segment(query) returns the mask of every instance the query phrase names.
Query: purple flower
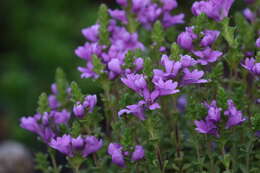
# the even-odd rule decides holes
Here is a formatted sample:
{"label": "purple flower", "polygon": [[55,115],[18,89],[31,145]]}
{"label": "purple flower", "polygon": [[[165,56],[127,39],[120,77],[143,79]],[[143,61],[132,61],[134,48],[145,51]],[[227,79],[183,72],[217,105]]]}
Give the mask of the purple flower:
{"label": "purple flower", "polygon": [[49,106],[51,109],[55,109],[59,107],[60,105],[55,95],[50,95],[49,97],[48,95],[48,100]]}
{"label": "purple flower", "polygon": [[182,47],[183,49],[192,50],[193,48],[193,40],[197,39],[198,36],[193,32],[194,27],[186,27],[185,32],[180,33],[177,39],[177,41],[178,45]]}
{"label": "purple flower", "polygon": [[58,93],[57,86],[54,82],[51,86],[51,89],[52,93],[56,95]]}
{"label": "purple flower", "polygon": [[204,36],[200,43],[201,46],[205,47],[210,46],[215,42],[218,37],[220,33],[219,31],[215,30],[206,30],[203,32],[202,33]]}
{"label": "purple flower", "polygon": [[176,77],[182,67],[182,66],[181,62],[176,62],[169,59],[167,55],[163,55],[161,59],[161,63],[164,67],[165,68],[165,72],[159,69],[154,69],[153,71],[154,75],[153,80],[158,80],[158,78],[168,79],[171,78]]}
{"label": "purple flower", "polygon": [[86,108],[88,108],[89,112],[93,112],[95,106],[97,102],[97,96],[95,95],[88,95],[87,97],[86,95],[84,102],[83,101],[83,106]]}
{"label": "purple flower", "polygon": [[117,3],[122,6],[127,6],[127,0],[116,0]]}
{"label": "purple flower", "polygon": [[103,145],[103,141],[101,139],[99,140],[94,136],[89,136],[85,138],[85,144],[84,148],[82,152],[84,157],[87,157],[88,155],[98,151]]}
{"label": "purple flower", "polygon": [[164,27],[167,28],[177,24],[182,24],[184,23],[184,19],[185,15],[183,13],[176,15],[172,16],[169,12],[165,12],[163,16],[163,18],[162,22]]}
{"label": "purple flower", "polygon": [[260,36],[256,41],[256,47],[259,48],[260,48]]}
{"label": "purple flower", "polygon": [[196,69],[192,71],[191,71],[188,69],[184,69],[184,71],[183,69],[184,75],[181,82],[182,85],[187,85],[197,83],[207,83],[208,81],[204,79],[200,79],[203,77],[204,73],[203,71],[200,71]]}
{"label": "purple flower", "polygon": [[186,110],[187,104],[187,96],[185,95],[181,95],[177,100],[177,108],[180,112],[184,112]]}
{"label": "purple flower", "polygon": [[65,110],[60,111],[62,112],[55,111],[53,112],[54,122],[57,124],[67,124],[68,120],[69,121],[71,114],[70,116],[70,112],[68,112],[68,111],[64,109]]}
{"label": "purple flower", "polygon": [[216,101],[214,100],[210,103],[212,104],[209,104],[205,103],[205,105],[208,109],[208,114],[206,118],[207,121],[211,121],[215,123],[219,121],[220,121],[221,115],[221,111],[222,109],[217,107]]}
{"label": "purple flower", "polygon": [[87,62],[87,63],[86,67],[78,67],[78,69],[82,74],[81,73],[81,78],[94,78],[94,79],[98,78],[99,75],[93,71],[94,69],[94,67],[92,63],[91,62]]}
{"label": "purple flower", "polygon": [[192,13],[196,16],[200,15],[201,13],[205,13],[208,17],[213,19],[217,21],[221,21],[222,20],[226,17],[227,17],[230,9],[234,1],[235,0],[209,0],[207,1],[197,1],[193,3],[192,8]]}
{"label": "purple flower", "polygon": [[123,147],[119,144],[115,143],[110,143],[108,149],[108,154],[112,156],[112,162],[117,165],[121,167],[124,167],[125,162],[124,160],[124,156],[122,152]]}
{"label": "purple flower", "polygon": [[122,73],[122,69],[121,68],[122,62],[120,62],[120,60],[115,58],[111,60],[108,64],[108,69],[114,72],[115,73],[119,74]]}
{"label": "purple flower", "polygon": [[79,57],[85,60],[90,61],[91,61],[91,59],[94,54],[98,56],[102,53],[102,47],[96,43],[90,43],[86,42],[84,46],[80,46],[75,50],[75,54]]}
{"label": "purple flower", "polygon": [[135,60],[133,64],[135,65],[135,72],[137,72],[143,69],[144,60],[142,58],[139,58],[135,59]]}
{"label": "purple flower", "polygon": [[99,38],[99,26],[100,28],[99,24],[96,24],[92,26],[84,29],[82,29],[82,33],[88,40],[93,42],[97,42]]}
{"label": "purple flower", "polygon": [[177,8],[178,4],[176,0],[161,0],[161,1],[163,4],[163,10],[170,11],[176,8]]}
{"label": "purple flower", "polygon": [[209,121],[205,120],[207,121],[201,120],[199,121],[195,120],[194,122],[196,126],[196,129],[195,130],[200,133],[205,134],[210,134],[216,136],[218,136],[217,128],[215,124],[213,122]]}
{"label": "purple flower", "polygon": [[78,138],[72,138],[71,142],[72,146],[73,149],[76,150],[81,150],[83,148],[84,144],[84,139],[80,136],[76,137]]}
{"label": "purple flower", "polygon": [[70,135],[64,135],[61,137],[57,137],[56,139],[52,139],[50,143],[49,142],[49,146],[71,157],[73,156],[71,143],[72,139]]}
{"label": "purple flower", "polygon": [[83,105],[81,104],[79,103],[81,102],[77,102],[75,106],[74,104],[73,111],[75,115],[76,116],[80,118],[83,118],[85,112],[84,109],[85,109]]}
{"label": "purple flower", "polygon": [[251,73],[254,75],[260,75],[260,63],[256,63],[254,58],[246,58],[245,62],[244,64],[240,64],[245,68]]}
{"label": "purple flower", "polygon": [[38,115],[33,116],[35,117],[22,117],[20,121],[20,126],[25,129],[32,132],[37,133],[39,132],[40,128],[37,122],[39,120]]}
{"label": "purple flower", "polygon": [[142,146],[140,145],[136,145],[135,148],[134,152],[132,154],[131,160],[133,161],[137,161],[143,159],[144,157],[144,150]]}
{"label": "purple flower", "polygon": [[255,2],[257,0],[243,0],[247,3],[250,4]]}
{"label": "purple flower", "polygon": [[247,8],[243,10],[243,14],[246,19],[252,23],[255,22],[256,19],[256,15],[248,8]]}
{"label": "purple flower", "polygon": [[173,82],[172,80],[163,81],[161,77],[159,80],[155,81],[152,82],[155,84],[155,92],[158,92],[159,97],[160,96],[164,96],[174,94],[180,91],[177,89],[176,89],[178,84],[177,82]]}
{"label": "purple flower", "polygon": [[203,50],[201,51],[193,51],[194,55],[198,56],[199,57],[201,58],[196,61],[202,65],[207,65],[208,63],[212,63],[216,61],[217,61],[217,59],[221,56],[222,56],[223,53],[219,51],[215,51],[208,47]]}
{"label": "purple flower", "polygon": [[137,104],[126,106],[126,109],[123,109],[118,112],[118,116],[120,117],[122,115],[126,113],[127,114],[132,114],[141,120],[145,120],[144,107],[145,102],[143,101],[139,101],[138,104]]}
{"label": "purple flower", "polygon": [[191,56],[187,55],[180,55],[181,59],[180,60],[181,65],[182,63],[182,67],[186,68],[189,67],[193,66],[197,64],[197,61],[192,58]]}
{"label": "purple flower", "polygon": [[228,108],[224,113],[228,118],[227,125],[226,123],[226,128],[230,128],[234,126],[239,125],[245,121],[247,119],[245,118],[244,118],[241,111],[237,110],[237,109],[234,104],[232,100],[228,100],[227,102],[228,106]]}
{"label": "purple flower", "polygon": [[111,17],[120,21],[124,24],[127,24],[128,22],[125,11],[121,10],[109,10],[109,13]]}

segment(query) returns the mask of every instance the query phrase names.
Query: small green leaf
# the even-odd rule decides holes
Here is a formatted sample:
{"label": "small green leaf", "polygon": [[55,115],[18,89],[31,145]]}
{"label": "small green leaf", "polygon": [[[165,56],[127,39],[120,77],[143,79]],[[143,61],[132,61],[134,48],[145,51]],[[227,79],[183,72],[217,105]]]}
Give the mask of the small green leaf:
{"label": "small green leaf", "polygon": [[75,102],[79,101],[83,101],[84,96],[81,91],[81,90],[76,82],[72,81],[74,82],[72,82],[70,88],[71,86],[72,96],[72,101]]}
{"label": "small green leaf", "polygon": [[48,101],[48,97],[46,93],[42,93],[39,97],[38,102],[38,107],[37,112],[41,113],[42,114],[45,112],[49,112],[50,110]]}
{"label": "small green leaf", "polygon": [[99,37],[100,35],[99,41],[101,45],[108,45],[110,44],[109,39],[109,34],[108,30],[109,18],[108,9],[106,5],[105,4],[101,4],[100,9],[99,7],[98,17],[98,21],[100,25],[99,32],[100,32]]}
{"label": "small green leaf", "polygon": [[161,25],[160,21],[156,21],[153,27],[152,33],[151,38],[152,36],[152,40],[155,44],[156,42],[156,46],[160,47],[160,45],[161,47],[164,41],[164,32],[162,24]]}

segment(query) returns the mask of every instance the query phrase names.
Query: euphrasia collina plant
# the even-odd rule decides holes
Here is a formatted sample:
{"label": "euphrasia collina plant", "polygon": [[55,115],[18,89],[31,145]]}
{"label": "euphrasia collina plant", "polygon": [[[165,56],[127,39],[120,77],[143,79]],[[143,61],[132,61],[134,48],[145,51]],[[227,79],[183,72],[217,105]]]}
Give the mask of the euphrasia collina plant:
{"label": "euphrasia collina plant", "polygon": [[[235,0],[212,0],[196,1],[186,10],[186,14],[182,12],[183,8],[179,8],[177,0],[117,0],[120,9],[108,9],[105,4],[100,6],[97,23],[81,30],[86,42],[75,50],[75,54],[81,59],[82,66],[78,67],[82,80],[90,78],[96,81],[103,89],[102,93],[83,93],[76,82],[68,83],[62,70],[58,68],[55,82],[51,86],[51,94],[42,94],[39,98],[39,105],[35,115],[21,118],[21,127],[38,135],[40,140],[48,146],[48,154],[38,153],[36,157],[36,168],[45,173],[58,173],[69,168],[76,173],[83,172],[105,172],[166,173],[170,172],[189,173],[217,172],[238,173],[260,172],[260,105],[260,2],[252,0],[243,1],[245,9],[235,10]],[[56,157],[61,152],[68,162],[60,164]]]}

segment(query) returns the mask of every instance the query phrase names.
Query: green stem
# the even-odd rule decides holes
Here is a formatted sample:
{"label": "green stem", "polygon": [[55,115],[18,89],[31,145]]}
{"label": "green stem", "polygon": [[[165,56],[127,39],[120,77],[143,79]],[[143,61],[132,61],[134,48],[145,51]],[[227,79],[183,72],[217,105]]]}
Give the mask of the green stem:
{"label": "green stem", "polygon": [[210,141],[207,137],[206,135],[207,145],[207,153],[210,160],[210,173],[215,173],[214,166],[214,162],[211,150],[211,145]]}
{"label": "green stem", "polygon": [[53,168],[53,172],[55,173],[59,173],[60,171],[57,165],[55,157],[53,152],[50,148],[48,149],[50,156]]}

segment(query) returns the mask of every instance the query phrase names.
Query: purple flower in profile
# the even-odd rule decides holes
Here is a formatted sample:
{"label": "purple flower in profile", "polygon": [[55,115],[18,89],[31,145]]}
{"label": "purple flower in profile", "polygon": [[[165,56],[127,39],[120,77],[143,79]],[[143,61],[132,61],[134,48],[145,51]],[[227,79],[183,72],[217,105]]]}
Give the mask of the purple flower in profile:
{"label": "purple flower in profile", "polygon": [[136,145],[135,148],[134,152],[132,154],[131,160],[133,161],[137,161],[143,159],[144,157],[144,150],[142,146],[140,145]]}
{"label": "purple flower in profile", "polygon": [[119,74],[122,73],[122,68],[121,67],[122,63],[119,59],[113,58],[108,64],[108,69],[114,72],[115,73]]}
{"label": "purple flower in profile", "polygon": [[84,145],[84,139],[80,136],[76,137],[78,138],[72,138],[71,143],[73,149],[76,150],[82,150],[82,149]]}
{"label": "purple flower in profile", "polygon": [[49,95],[48,98],[49,107],[52,109],[55,109],[59,107],[60,105],[55,95]]}
{"label": "purple flower in profile", "polygon": [[187,100],[187,96],[185,95],[180,95],[182,96],[178,97],[177,102],[177,108],[180,112],[184,112],[186,109],[188,101]]}
{"label": "purple flower in profile", "polygon": [[260,48],[260,36],[256,41],[256,47],[259,48]]}
{"label": "purple flower in profile", "polygon": [[94,136],[89,136],[85,138],[85,145],[83,150],[82,153],[84,157],[87,157],[88,155],[98,151],[103,145],[103,141],[101,139],[99,140]]}
{"label": "purple flower in profile", "polygon": [[162,69],[154,69],[153,71],[154,75],[153,80],[155,80],[155,81],[161,78],[165,79],[169,79],[177,76],[177,75],[182,67],[182,66],[181,62],[176,62],[172,60],[171,61],[167,55],[163,55],[161,59],[161,64],[164,66],[165,70],[165,71],[160,70]]}
{"label": "purple flower in profile", "polygon": [[117,3],[122,6],[127,6],[127,0],[116,0]]}
{"label": "purple flower in profile", "polygon": [[122,150],[123,148],[120,144],[114,143],[110,143],[108,149],[108,154],[112,156],[112,162],[117,165],[121,167],[124,167],[125,164],[124,157]]}
{"label": "purple flower in profile", "polygon": [[252,23],[255,22],[256,19],[256,15],[248,8],[247,8],[243,10],[243,14],[246,19]]}
{"label": "purple flower in profile", "polygon": [[75,106],[74,104],[73,111],[73,112],[75,115],[76,116],[80,118],[82,118],[84,116],[85,110],[84,112],[85,109],[83,105],[81,104],[79,103],[81,102],[77,102]]}
{"label": "purple flower in profile", "polygon": [[124,24],[127,24],[128,22],[125,11],[123,10],[109,10],[109,13],[111,17],[120,21]]}
{"label": "purple flower in profile", "polygon": [[88,40],[93,42],[97,42],[99,38],[99,26],[100,28],[99,24],[96,24],[92,26],[84,29],[82,29],[82,33]]}
{"label": "purple flower in profile", "polygon": [[177,89],[176,89],[178,85],[178,83],[177,82],[173,82],[172,80],[163,81],[161,77],[159,80],[155,81],[153,81],[153,82],[155,86],[155,92],[158,92],[159,97],[160,96],[164,96],[174,94],[180,91]]}
{"label": "purple flower in profile", "polygon": [[246,59],[244,63],[245,64],[240,64],[251,73],[254,75],[260,75],[260,63],[256,63],[255,59],[253,58],[246,58]]}
{"label": "purple flower in profile", "polygon": [[192,8],[192,13],[196,16],[200,15],[202,13],[206,14],[208,17],[213,19],[216,21],[220,21],[227,17],[230,9],[234,1],[235,0],[209,0],[207,1],[197,1],[193,3]]}
{"label": "purple flower in profile", "polygon": [[143,58],[136,58],[133,64],[135,65],[135,72],[137,72],[143,69],[143,66],[144,62]]}
{"label": "purple flower in profile", "polygon": [[208,63],[212,63],[218,60],[219,57],[222,56],[223,53],[219,51],[215,51],[210,48],[211,47],[208,47],[203,50],[201,51],[193,51],[193,54],[199,57],[199,58],[201,58],[196,61],[202,65],[207,65]]}
{"label": "purple flower in profile", "polygon": [[208,103],[203,104],[208,108],[208,114],[206,118],[207,121],[211,121],[215,123],[220,121],[221,115],[221,111],[222,109],[218,107],[217,108],[217,104],[215,100],[214,100],[210,103],[212,104],[206,104]]}
{"label": "purple flower in profile", "polygon": [[194,27],[186,27],[185,32],[180,33],[178,36],[177,41],[178,45],[182,47],[183,49],[192,50],[193,48],[193,40],[197,39],[198,36],[193,32]]}
{"label": "purple flower in profile", "polygon": [[79,57],[85,60],[90,61],[91,61],[92,57],[94,54],[98,56],[101,55],[102,51],[102,46],[98,45],[98,43],[92,43],[86,42],[84,46],[80,46],[75,50],[75,54]]}
{"label": "purple flower in profile", "polygon": [[49,146],[69,156],[70,157],[72,157],[73,156],[71,143],[72,139],[70,135],[64,135],[61,137],[57,137],[56,139],[52,139],[50,143],[49,142]]}
{"label": "purple flower in profile", "polygon": [[245,121],[246,119],[247,118],[243,117],[242,112],[238,110],[237,109],[234,104],[232,100],[228,100],[227,103],[228,104],[228,108],[224,113],[228,118],[227,125],[226,123],[226,128],[230,128],[234,126],[239,125]]}
{"label": "purple flower in profile", "polygon": [[67,124],[71,116],[70,112],[68,112],[68,111],[64,109],[65,110],[60,111],[62,112],[55,111],[53,112],[54,122],[57,124]]}
{"label": "purple flower in profile", "polygon": [[95,95],[88,95],[87,97],[86,95],[84,102],[83,101],[83,106],[89,110],[89,112],[93,112],[95,106],[97,102],[97,96]]}
{"label": "purple flower in profile", "polygon": [[78,67],[78,72],[79,70],[82,74],[81,73],[81,78],[93,78],[95,79],[99,77],[99,76],[98,74],[94,72],[94,66],[91,62],[87,62],[86,67]]}
{"label": "purple flower in profile", "polygon": [[205,120],[207,121],[202,120],[198,121],[199,120],[195,120],[194,122],[196,126],[196,129],[195,130],[200,133],[205,134],[210,134],[216,136],[218,136],[217,127],[213,122],[209,121]]}
{"label": "purple flower in profile", "polygon": [[184,19],[185,15],[182,13],[177,15],[173,15],[173,16],[169,13],[171,12],[166,12],[163,14],[163,18],[162,23],[165,28],[167,28],[177,24],[182,24],[184,23]]}
{"label": "purple flower in profile", "polygon": [[185,69],[184,70],[183,69],[184,75],[181,82],[181,85],[186,85],[198,83],[207,83],[208,81],[204,79],[200,79],[203,77],[204,73],[203,71],[200,71],[196,69],[192,71],[188,70],[190,69]]}
{"label": "purple flower in profile", "polygon": [[20,127],[21,127],[27,130],[32,132],[37,133],[41,130],[40,129],[39,125],[37,121],[41,118],[38,117],[42,115],[37,115],[37,114],[33,117],[22,117],[20,121]]}
{"label": "purple flower in profile", "polygon": [[182,67],[186,68],[189,67],[193,66],[197,64],[197,61],[192,58],[191,56],[187,55],[180,55],[181,59],[180,60],[181,65],[182,63]]}
{"label": "purple flower in profile", "polygon": [[139,101],[138,104],[137,104],[126,106],[126,108],[119,111],[118,114],[119,117],[126,113],[127,114],[132,114],[141,120],[145,120],[144,107],[145,102],[143,101]]}
{"label": "purple flower in profile", "polygon": [[178,4],[176,0],[161,0],[161,1],[163,4],[163,10],[170,11],[176,8],[177,8]]}
{"label": "purple flower in profile", "polygon": [[201,41],[200,44],[201,46],[206,47],[210,46],[215,42],[218,37],[220,33],[219,31],[215,30],[206,30],[203,32],[202,33],[204,36]]}

